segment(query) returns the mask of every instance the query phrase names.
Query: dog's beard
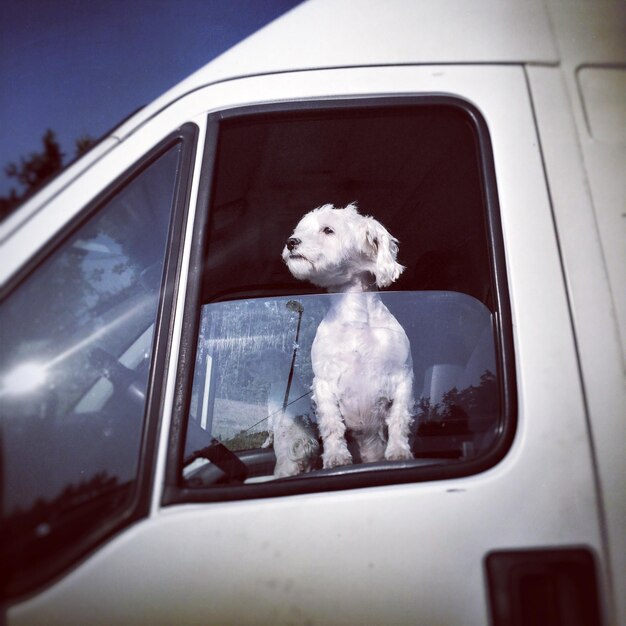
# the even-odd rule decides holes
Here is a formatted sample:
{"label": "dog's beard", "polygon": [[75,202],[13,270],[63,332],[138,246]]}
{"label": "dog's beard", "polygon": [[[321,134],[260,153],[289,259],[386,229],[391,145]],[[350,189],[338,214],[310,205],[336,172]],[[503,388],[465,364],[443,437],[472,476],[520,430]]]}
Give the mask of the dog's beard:
{"label": "dog's beard", "polygon": [[316,263],[301,256],[288,259],[286,263],[292,275],[299,280],[307,281],[317,286],[329,289],[343,285],[351,281],[355,274],[352,269],[348,270],[343,264],[323,264],[322,262]]}
{"label": "dog's beard", "polygon": [[286,261],[287,266],[292,275],[299,280],[308,280],[309,276],[314,268],[312,263],[302,255],[294,254],[289,257]]}

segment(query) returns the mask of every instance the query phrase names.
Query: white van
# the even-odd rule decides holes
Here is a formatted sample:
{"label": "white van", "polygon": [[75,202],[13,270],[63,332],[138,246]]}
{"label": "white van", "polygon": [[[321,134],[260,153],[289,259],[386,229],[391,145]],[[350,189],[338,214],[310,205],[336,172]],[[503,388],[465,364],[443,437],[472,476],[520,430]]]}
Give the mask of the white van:
{"label": "white van", "polygon": [[[2,476],[0,492],[2,619],[7,625],[234,624],[605,625],[626,625],[626,412],[624,366],[626,331],[625,161],[626,5],[621,1],[545,0],[403,1],[309,0],[214,61],[128,120],[1,225],[0,381]],[[276,478],[268,420],[277,410],[312,419],[310,347],[317,325],[334,296],[292,278],[279,254],[302,214],[326,202],[342,207],[354,201],[399,239],[399,261],[407,268],[398,282],[380,294],[410,338],[414,371],[415,419],[411,435],[414,460],[359,463]]]}

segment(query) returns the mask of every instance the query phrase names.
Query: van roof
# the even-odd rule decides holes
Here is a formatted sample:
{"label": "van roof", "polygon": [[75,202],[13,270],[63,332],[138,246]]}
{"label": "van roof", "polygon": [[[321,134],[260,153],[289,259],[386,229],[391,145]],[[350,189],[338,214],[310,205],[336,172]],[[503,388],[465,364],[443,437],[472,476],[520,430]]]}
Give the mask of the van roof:
{"label": "van roof", "polygon": [[469,63],[510,64],[526,63],[555,64],[560,59],[543,0],[449,0],[307,0],[269,24],[195,72],[155,101],[119,129],[119,136],[184,94],[207,85],[239,77],[327,68],[422,64],[465,64]]}

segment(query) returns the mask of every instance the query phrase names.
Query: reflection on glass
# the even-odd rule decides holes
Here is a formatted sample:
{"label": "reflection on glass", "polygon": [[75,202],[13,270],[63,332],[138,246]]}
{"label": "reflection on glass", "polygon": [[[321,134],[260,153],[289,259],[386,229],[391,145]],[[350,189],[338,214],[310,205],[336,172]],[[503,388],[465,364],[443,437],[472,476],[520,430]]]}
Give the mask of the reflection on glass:
{"label": "reflection on glass", "polygon": [[4,557],[18,559],[21,564],[40,557],[38,540],[71,523],[74,534],[82,532],[91,524],[101,524],[108,513],[123,504],[128,493],[123,490],[135,478],[143,421],[145,392],[151,359],[153,327],[159,298],[164,256],[181,146],[174,147],[136,177],[55,252],[1,304],[0,315],[0,428],[2,452],[1,529],[8,537],[19,539]]}
{"label": "reflection on glass", "polygon": [[[194,453],[217,441],[244,460],[243,451],[276,446],[272,438],[272,424],[286,412],[294,419],[306,420],[314,426],[315,416],[310,397],[312,374],[310,351],[317,327],[327,310],[333,293],[290,298],[286,297],[231,301],[204,305],[202,311],[185,456],[189,462],[194,460]],[[406,331],[411,343],[414,373],[415,419],[413,429],[413,450],[416,458],[467,458],[484,452],[493,442],[498,424],[498,396],[492,314],[482,303],[464,293],[434,292],[383,292],[381,298]],[[191,478],[207,460],[190,463],[184,474]]]}

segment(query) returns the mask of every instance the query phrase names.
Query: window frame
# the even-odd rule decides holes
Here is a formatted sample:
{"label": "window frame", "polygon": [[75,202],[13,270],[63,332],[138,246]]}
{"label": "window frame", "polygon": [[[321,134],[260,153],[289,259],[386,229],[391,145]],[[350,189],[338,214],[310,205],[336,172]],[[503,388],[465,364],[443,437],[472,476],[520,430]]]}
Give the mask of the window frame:
{"label": "window frame", "polygon": [[[511,313],[504,247],[493,152],[487,123],[477,107],[462,97],[445,94],[432,93],[394,96],[353,97],[270,103],[237,107],[210,113],[208,118],[191,253],[173,411],[166,466],[162,504],[201,503],[253,499],[398,484],[414,483],[465,477],[485,471],[500,462],[511,447],[517,427],[517,394]],[[196,349],[200,320],[203,260],[207,253],[211,205],[215,191],[215,180],[221,122],[238,117],[294,113],[309,111],[342,111],[353,108],[411,107],[415,105],[456,107],[466,114],[474,129],[478,154],[491,279],[494,290],[494,335],[500,395],[499,399],[501,420],[494,445],[489,452],[474,459],[446,464],[423,463],[423,459],[400,463],[388,468],[359,469],[359,465],[327,471],[318,477],[309,475],[302,481],[298,477],[247,485],[192,488],[184,486],[182,474],[187,420],[191,399]]]}
{"label": "window frame", "polygon": [[183,251],[182,240],[187,221],[199,130],[196,124],[186,123],[157,143],[84,206],[80,212],[60,229],[49,241],[30,258],[0,291],[0,303],[5,300],[34,272],[112,199],[172,148],[180,143],[182,149],[175,180],[171,214],[165,246],[163,270],[157,306],[140,446],[137,452],[137,470],[130,496],[124,505],[91,529],[77,541],[67,545],[52,557],[14,577],[8,577],[0,583],[0,596],[9,599],[34,591],[71,567],[125,527],[149,514],[156,471],[158,438],[173,330],[174,308],[182,266]]}

